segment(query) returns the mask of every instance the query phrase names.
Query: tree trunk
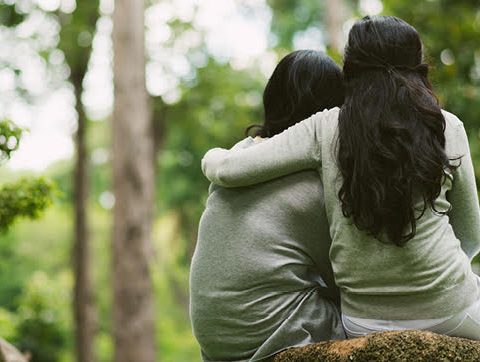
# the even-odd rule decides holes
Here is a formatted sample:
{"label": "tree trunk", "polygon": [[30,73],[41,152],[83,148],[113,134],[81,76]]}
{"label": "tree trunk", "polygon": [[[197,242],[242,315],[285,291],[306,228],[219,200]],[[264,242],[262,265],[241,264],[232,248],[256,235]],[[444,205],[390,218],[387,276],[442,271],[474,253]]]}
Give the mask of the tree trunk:
{"label": "tree trunk", "polygon": [[74,186],[75,192],[75,237],[73,249],[74,279],[74,314],[75,324],[76,354],[78,362],[94,362],[95,358],[93,345],[96,326],[96,316],[93,299],[90,246],[88,227],[87,210],[89,189],[88,166],[88,153],[86,143],[86,125],[87,121],[81,101],[83,75],[77,79],[73,79],[73,83],[75,88],[76,103],[76,109],[78,117],[78,127],[76,135],[76,157]]}
{"label": "tree trunk", "polygon": [[115,100],[113,118],[113,181],[115,198],[113,236],[113,273],[114,295],[113,308],[114,316],[115,362],[156,362],[155,354],[154,311],[151,276],[149,270],[149,260],[147,251],[151,242],[154,187],[153,140],[148,97],[145,86],[144,11],[144,0],[116,0],[113,18],[114,72]]}
{"label": "tree trunk", "polygon": [[324,21],[326,25],[328,40],[328,45],[334,49],[338,54],[343,54],[345,40],[343,28],[347,15],[347,9],[344,0],[325,0],[325,8],[324,15],[325,13]]}
{"label": "tree trunk", "polygon": [[91,44],[78,46],[78,37],[83,31],[94,35],[99,13],[99,0],[89,0],[89,2],[78,2],[75,11],[71,14],[58,13],[58,19],[61,25],[59,47],[63,51],[67,63],[70,69],[70,75],[69,80],[73,86],[76,100],[76,110],[78,118],[78,126],[76,136],[76,157],[73,175],[74,193],[74,237],[72,249],[72,258],[74,278],[74,287],[73,314],[75,325],[75,351],[77,362],[95,362],[94,341],[97,326],[91,270],[92,265],[88,225],[89,169],[89,157],[86,143],[87,131],[87,119],[81,99],[83,88],[83,81],[87,72],[88,64],[92,50]]}

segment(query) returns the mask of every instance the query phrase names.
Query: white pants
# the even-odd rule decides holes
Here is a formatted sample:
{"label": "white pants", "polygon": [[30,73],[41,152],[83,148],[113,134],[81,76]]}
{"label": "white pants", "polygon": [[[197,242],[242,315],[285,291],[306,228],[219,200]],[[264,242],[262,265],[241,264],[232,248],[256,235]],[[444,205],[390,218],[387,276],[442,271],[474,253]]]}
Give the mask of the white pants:
{"label": "white pants", "polygon": [[476,340],[480,340],[480,300],[461,312],[447,318],[420,320],[380,320],[359,318],[342,315],[342,322],[348,338],[353,338],[363,336],[375,332],[398,330],[405,330],[409,329],[426,330],[436,333]]}

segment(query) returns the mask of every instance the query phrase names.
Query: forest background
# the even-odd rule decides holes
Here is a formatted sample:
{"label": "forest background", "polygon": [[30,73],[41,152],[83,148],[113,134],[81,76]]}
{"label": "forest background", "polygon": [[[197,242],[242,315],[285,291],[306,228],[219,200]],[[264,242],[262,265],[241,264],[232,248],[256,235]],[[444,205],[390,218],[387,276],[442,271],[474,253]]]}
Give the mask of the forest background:
{"label": "forest background", "polygon": [[[112,30],[136,26],[145,30],[145,61],[141,66],[146,75],[147,100],[141,107],[151,125],[151,163],[155,193],[148,199],[152,206],[151,235],[142,247],[150,272],[145,284],[146,296],[152,304],[151,324],[155,329],[145,329],[156,346],[156,361],[200,361],[199,349],[192,335],[188,315],[188,278],[189,262],[195,246],[198,221],[204,206],[208,185],[200,170],[200,159],[208,149],[216,146],[229,147],[241,139],[246,126],[262,121],[262,89],[281,56],[295,49],[317,49],[326,51],[341,64],[341,52],[349,29],[355,20],[367,14],[386,14],[399,16],[415,26],[421,34],[434,88],[443,107],[459,116],[466,126],[476,170],[477,186],[480,182],[480,3],[476,0],[302,0],[147,0],[143,17],[114,17],[114,0],[0,0],[0,271],[0,336],[33,355],[32,362],[82,362],[120,360],[118,349],[125,326],[114,322],[113,309],[119,314],[128,306],[117,305],[114,290],[128,280],[112,262],[115,238],[112,234],[116,198],[121,185],[111,163],[115,162],[114,148],[135,154],[145,139],[111,128],[122,115],[117,108],[113,84],[114,76],[128,78],[128,68],[113,69]],[[144,200],[134,198],[128,206],[133,209],[145,207]],[[119,258],[133,260],[126,250],[117,250]]]}

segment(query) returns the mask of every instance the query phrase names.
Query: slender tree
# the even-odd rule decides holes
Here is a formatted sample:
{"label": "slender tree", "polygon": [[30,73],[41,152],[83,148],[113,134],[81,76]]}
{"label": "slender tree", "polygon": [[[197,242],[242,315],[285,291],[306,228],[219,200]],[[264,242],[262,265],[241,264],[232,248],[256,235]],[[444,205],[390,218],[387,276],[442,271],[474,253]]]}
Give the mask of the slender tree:
{"label": "slender tree", "polygon": [[75,210],[75,237],[72,255],[73,259],[75,280],[74,287],[74,318],[75,322],[76,354],[77,362],[95,362],[94,345],[94,341],[96,326],[96,316],[92,286],[91,265],[91,250],[88,225],[88,216],[87,209],[89,190],[88,173],[88,153],[86,143],[86,119],[83,107],[80,101],[82,87],[75,86],[75,90],[77,101],[76,108],[78,116],[78,128],[76,134],[76,159],[74,176]]}
{"label": "slender tree", "polygon": [[73,310],[75,325],[76,358],[78,362],[95,362],[94,343],[96,324],[96,315],[93,292],[91,270],[91,251],[88,226],[88,215],[87,210],[89,191],[89,167],[88,163],[89,157],[86,136],[88,122],[81,99],[83,91],[83,81],[87,72],[92,47],[91,42],[79,42],[79,37],[93,38],[99,14],[99,0],[85,2],[77,2],[77,6],[73,14],[58,14],[62,26],[60,34],[60,47],[63,51],[70,69],[70,81],[74,88],[76,101],[77,123],[77,131],[75,137],[76,156],[73,182],[74,186],[74,241],[72,251],[72,256],[74,271],[74,289]]}
{"label": "slender tree", "polygon": [[113,117],[113,181],[115,198],[113,236],[114,329],[115,347],[114,361],[119,362],[155,362],[154,323],[154,310],[148,252],[151,239],[154,189],[153,134],[148,96],[146,91],[145,82],[144,13],[145,5],[143,0],[116,0],[113,18],[114,72],[115,99]]}

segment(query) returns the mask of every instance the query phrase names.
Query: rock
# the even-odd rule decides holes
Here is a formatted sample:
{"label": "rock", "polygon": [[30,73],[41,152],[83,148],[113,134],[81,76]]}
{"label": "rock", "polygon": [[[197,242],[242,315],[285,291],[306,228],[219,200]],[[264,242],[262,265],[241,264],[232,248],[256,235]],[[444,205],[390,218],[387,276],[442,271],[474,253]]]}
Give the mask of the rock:
{"label": "rock", "polygon": [[272,362],[290,362],[311,361],[334,362],[435,362],[480,362],[480,341],[476,341],[436,334],[428,331],[397,331],[376,333],[363,337],[348,340],[323,342],[302,347],[288,349],[274,356]]}
{"label": "rock", "polygon": [[18,351],[15,347],[4,340],[0,338],[0,362],[28,362],[28,358]]}

